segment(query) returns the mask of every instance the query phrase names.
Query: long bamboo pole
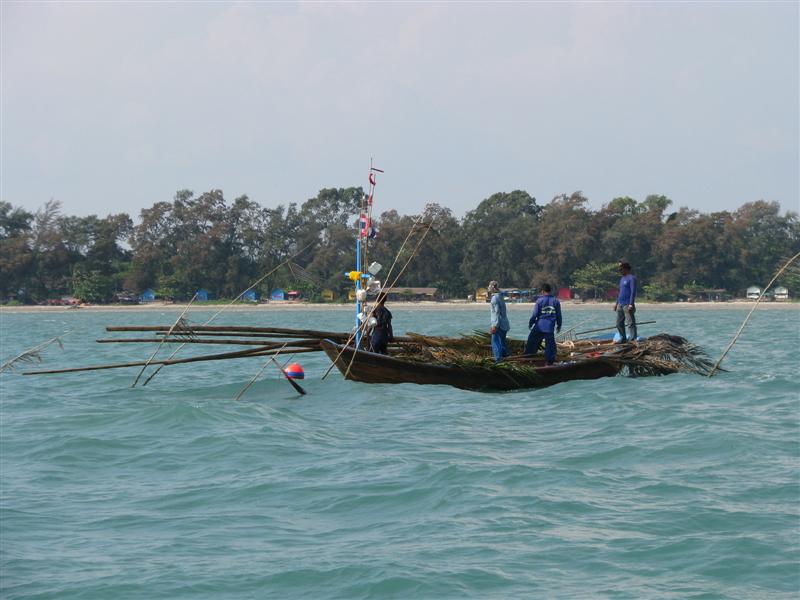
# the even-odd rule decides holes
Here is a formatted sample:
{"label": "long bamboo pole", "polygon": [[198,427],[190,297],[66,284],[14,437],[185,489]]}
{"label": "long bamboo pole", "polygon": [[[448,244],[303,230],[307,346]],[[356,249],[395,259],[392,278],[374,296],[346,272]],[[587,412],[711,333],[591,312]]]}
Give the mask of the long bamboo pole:
{"label": "long bamboo pole", "polygon": [[[155,343],[159,342],[176,344],[183,343],[187,344],[236,345],[250,346],[279,347],[282,345],[278,342],[269,342],[254,340],[220,339],[192,339],[172,338],[168,339],[156,338],[123,338],[121,339],[99,339],[95,341],[98,343]],[[302,339],[300,340],[290,340],[286,342],[298,347],[319,347],[319,339]]]}
{"label": "long bamboo pole", "polygon": [[[598,332],[615,330],[617,326],[610,326],[606,327],[588,330],[580,332],[577,332],[573,335],[582,335],[590,333],[594,333]],[[656,320],[637,322],[637,328],[639,325],[654,324],[656,323]]]}
{"label": "long bamboo pole", "polygon": [[[323,338],[340,336],[349,334],[339,332],[271,327],[228,326],[188,325],[184,331],[195,333],[208,332],[222,332],[278,334],[299,335],[303,335],[307,337],[314,337]],[[105,331],[112,332],[162,332],[170,330],[170,326],[108,326]]]}
{"label": "long bamboo pole", "polygon": [[[224,360],[240,358],[247,358],[274,354],[276,350],[272,349],[263,350],[259,348],[255,348],[240,351],[179,359],[153,361],[149,364],[172,365],[208,361]],[[137,361],[137,362],[102,365],[97,365],[85,367],[78,367],[54,370],[38,371],[30,371],[22,373],[24,375],[43,375],[102,370],[121,368],[137,367],[146,364],[146,361]],[[316,352],[316,349],[308,348],[290,348],[290,351],[296,354],[301,353]]]}
{"label": "long bamboo pole", "polygon": [[766,293],[779,277],[800,255],[798,252],[786,262],[778,271],[761,293],[732,340],[708,374],[708,377],[713,376],[720,366],[725,357],[732,348],[740,336],[753,313],[756,309]]}
{"label": "long bamboo pole", "polygon": [[[276,339],[295,339],[299,336],[289,334],[277,333],[276,334],[260,333],[230,332],[226,331],[218,332],[196,332],[192,331],[192,336],[201,336],[204,338],[208,338],[234,336],[238,338]],[[158,332],[154,332],[156,336],[163,336],[165,332],[159,331]],[[110,338],[104,341],[115,341],[115,338]],[[312,339],[320,340],[321,338],[316,337]],[[347,334],[341,334],[346,337]]]}

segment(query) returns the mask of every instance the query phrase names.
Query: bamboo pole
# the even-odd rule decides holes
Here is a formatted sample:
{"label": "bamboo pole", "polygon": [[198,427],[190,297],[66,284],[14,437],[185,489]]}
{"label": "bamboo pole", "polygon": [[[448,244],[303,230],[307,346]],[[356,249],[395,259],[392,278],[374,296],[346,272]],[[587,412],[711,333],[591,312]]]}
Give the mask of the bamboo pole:
{"label": "bamboo pole", "polygon": [[[256,374],[245,386],[237,395],[234,399],[234,401],[238,401],[247,390],[254,384],[257,379],[274,358],[273,356],[269,356],[271,357],[264,363],[260,369]],[[279,353],[285,348],[288,343],[282,346],[275,355]]]}
{"label": "bamboo pole", "polygon": [[[264,350],[257,348],[233,352],[178,359],[171,359],[156,361],[149,363],[165,366],[198,362],[246,358],[261,356],[266,356],[275,353],[275,349],[270,349]],[[137,362],[102,365],[97,365],[85,367],[78,367],[54,370],[38,371],[30,371],[22,373],[24,375],[43,375],[102,370],[121,368],[137,367],[146,364],[146,361],[137,361]],[[294,354],[301,353],[316,352],[316,349],[306,348],[290,349]]]}
{"label": "bamboo pole", "polygon": [[[278,339],[295,339],[299,336],[296,335],[280,333],[273,334],[265,333],[249,333],[233,331],[217,331],[213,332],[209,331],[191,331],[192,335],[207,338],[234,336],[238,338]],[[166,332],[160,331],[154,332],[156,336],[163,336]],[[114,341],[114,338],[109,338],[109,341]],[[340,334],[346,337],[347,334]],[[321,338],[312,338],[318,340]]]}
{"label": "bamboo pole", "polygon": [[[257,346],[270,347],[280,347],[280,342],[269,342],[253,340],[219,339],[190,339],[174,338],[162,340],[161,338],[124,338],[120,339],[99,339],[95,341],[98,343],[152,343],[157,342],[179,344],[200,344],[229,345]],[[319,339],[307,339],[305,340],[290,340],[286,342],[287,344],[291,342],[293,346],[304,347],[319,347]]]}
{"label": "bamboo pole", "polygon": [[[249,333],[268,334],[291,335],[302,335],[308,337],[313,337],[324,338],[334,336],[344,336],[349,334],[341,332],[271,327],[236,326],[230,325],[219,326],[201,325],[191,325],[184,330],[195,333],[208,332]],[[156,326],[110,326],[106,327],[106,331],[111,332],[164,332],[170,330],[169,326],[158,325]]]}
{"label": "bamboo pole", "polygon": [[720,366],[725,357],[732,348],[740,336],[753,313],[756,309],[766,293],[779,277],[800,255],[798,252],[786,262],[779,270],[761,293],[732,340],[708,374],[708,377],[713,376]]}
{"label": "bamboo pole", "polygon": [[142,375],[153,360],[169,336],[182,321],[183,317],[197,297],[197,293],[195,293],[191,300],[180,314],[178,318],[166,334],[166,337],[160,340],[159,344],[145,363],[132,384],[131,387],[135,387]]}
{"label": "bamboo pole", "polygon": [[[582,335],[590,333],[594,333],[598,332],[615,330],[617,326],[610,326],[608,327],[598,328],[580,332],[577,332],[573,335]],[[637,322],[637,327],[640,325],[654,324],[656,323],[656,320]]]}

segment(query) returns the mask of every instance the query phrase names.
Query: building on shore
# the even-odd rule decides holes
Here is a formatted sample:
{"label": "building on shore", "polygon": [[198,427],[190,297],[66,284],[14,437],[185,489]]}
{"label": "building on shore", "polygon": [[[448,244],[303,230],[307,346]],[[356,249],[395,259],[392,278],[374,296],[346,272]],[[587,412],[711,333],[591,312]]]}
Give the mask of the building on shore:
{"label": "building on shore", "polygon": [[391,287],[384,290],[387,294],[388,300],[399,301],[423,301],[421,300],[433,301],[437,300],[437,293],[438,289],[434,287]]}

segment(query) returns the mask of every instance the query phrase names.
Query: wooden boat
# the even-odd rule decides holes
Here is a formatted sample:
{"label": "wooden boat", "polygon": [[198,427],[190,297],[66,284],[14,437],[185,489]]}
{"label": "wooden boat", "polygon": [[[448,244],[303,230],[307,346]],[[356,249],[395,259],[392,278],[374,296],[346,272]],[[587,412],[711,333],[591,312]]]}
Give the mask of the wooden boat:
{"label": "wooden boat", "polygon": [[[183,317],[186,309],[172,325],[107,327],[107,331],[150,332],[148,337],[97,340],[103,343],[158,343],[155,352],[145,361],[30,372],[26,375],[35,375],[132,367],[142,367],[134,385],[148,366],[160,365],[144,382],[150,381],[163,366],[194,362],[270,356],[315,352],[323,350],[347,379],[368,383],[408,383],[448,385],[467,390],[500,391],[541,388],[572,380],[590,380],[625,373],[633,376],[662,375],[679,372],[708,373],[711,366],[701,349],[680,337],[661,334],[639,343],[615,344],[609,340],[576,339],[581,335],[615,328],[610,327],[573,333],[570,340],[558,343],[557,363],[549,366],[532,357],[523,355],[525,340],[506,340],[512,356],[497,365],[491,358],[490,334],[484,330],[456,337],[431,336],[412,333],[394,337],[388,348],[389,356],[356,349],[363,347],[362,339],[368,335],[377,298],[370,310],[368,294],[378,291],[384,294],[395,286],[405,267],[389,282],[394,263],[387,274],[384,287],[376,277],[383,267],[375,261],[367,266],[367,245],[376,232],[371,226],[376,174],[384,172],[370,164],[368,191],[362,198],[357,228],[355,269],[345,274],[352,283],[355,302],[354,333],[268,327],[209,325],[190,325]],[[176,352],[186,344],[237,345],[247,348],[236,351],[173,359]],[[157,352],[164,343],[180,344],[168,359],[155,360]],[[0,367],[7,368],[16,361],[30,360],[42,346],[40,345]],[[417,241],[417,249],[432,226],[432,220]],[[402,246],[409,240],[417,226],[416,222]],[[291,265],[291,258],[281,264]],[[303,393],[295,381],[294,388]]]}
{"label": "wooden boat", "polygon": [[541,388],[572,380],[588,380],[617,375],[622,367],[618,362],[606,360],[601,356],[557,363],[551,366],[544,365],[541,361],[520,362],[516,361],[493,366],[442,364],[412,360],[374,353],[339,344],[329,339],[324,339],[320,343],[323,350],[339,370],[348,379],[365,383],[384,383],[388,384],[405,383],[450,385],[462,389],[480,391],[504,391]]}

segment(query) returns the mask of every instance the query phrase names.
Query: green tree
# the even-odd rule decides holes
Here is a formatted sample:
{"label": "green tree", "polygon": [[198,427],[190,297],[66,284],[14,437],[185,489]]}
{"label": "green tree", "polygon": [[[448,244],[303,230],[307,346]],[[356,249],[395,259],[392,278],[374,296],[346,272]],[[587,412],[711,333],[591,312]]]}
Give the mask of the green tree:
{"label": "green tree", "polygon": [[585,293],[588,292],[596,298],[604,298],[606,290],[613,288],[618,284],[619,278],[618,263],[600,263],[592,262],[575,271],[572,276],[574,288],[575,287]]}
{"label": "green tree", "polygon": [[320,191],[317,196],[306,201],[301,207],[297,216],[297,247],[302,248],[312,242],[315,248],[305,263],[299,263],[311,274],[313,278],[326,288],[342,291],[348,287],[342,273],[353,267],[353,258],[357,233],[357,218],[364,199],[363,189],[358,186],[348,188],[327,188]]}
{"label": "green tree", "polygon": [[[402,257],[396,270],[398,272],[408,259],[428,226],[430,229],[418,249],[416,254],[398,283],[399,286],[420,287],[436,287],[440,293],[450,296],[465,296],[467,292],[465,282],[460,269],[462,240],[460,225],[450,210],[437,204],[427,204],[424,209],[419,227],[419,234],[409,241],[409,247],[406,256]],[[405,219],[404,229],[410,226],[409,219]],[[416,220],[418,215],[411,218]]]}
{"label": "green tree", "polygon": [[524,286],[529,282],[535,266],[533,262],[537,247],[537,225],[541,209],[534,198],[524,191],[518,190],[509,193],[497,193],[482,201],[475,210],[468,212],[463,221],[463,258],[461,264],[461,271],[468,286],[475,288],[484,286],[491,280],[498,280],[501,286]]}
{"label": "green tree", "polygon": [[78,248],[65,242],[60,202],[51,200],[35,213],[32,234],[32,247],[34,266],[34,275],[31,279],[30,291],[35,299],[44,299],[67,294],[70,290],[72,267],[80,261],[81,256]]}
{"label": "green tree", "polygon": [[656,301],[674,301],[677,297],[677,293],[674,289],[666,287],[657,283],[651,283],[643,286],[643,294],[646,299]]}
{"label": "green tree", "polygon": [[535,255],[528,257],[528,261],[532,266],[531,279],[527,284],[536,289],[546,282],[556,287],[568,283],[573,272],[584,264],[588,257],[592,255],[595,244],[589,229],[591,214],[586,205],[588,201],[581,192],[577,191],[570,195],[558,195],[542,208],[538,224],[538,247]]}
{"label": "green tree", "polygon": [[11,295],[18,296],[22,290],[22,299],[25,300],[25,289],[29,284],[29,280],[33,277],[34,257],[31,245],[31,234],[34,215],[20,208],[16,208],[7,202],[0,202],[0,299],[5,299]]}
{"label": "green tree", "polygon": [[104,303],[110,301],[113,290],[113,279],[98,270],[87,271],[83,266],[79,265],[74,268],[72,276],[72,290],[75,297],[84,302],[93,303]]}
{"label": "green tree", "polygon": [[744,204],[733,213],[733,218],[729,225],[738,241],[740,250],[739,257],[740,268],[739,289],[742,290],[752,284],[765,285],[772,277],[784,259],[800,251],[800,224],[797,213],[791,212],[781,215],[779,203],[760,200]]}
{"label": "green tree", "polygon": [[601,226],[597,227],[601,259],[611,262],[628,261],[633,265],[635,271],[640,278],[652,279],[657,271],[653,249],[660,239],[666,218],[665,211],[673,203],[669,198],[659,195],[650,195],[641,203],[629,197],[615,198],[596,215]]}
{"label": "green tree", "polygon": [[739,271],[736,243],[729,234],[731,218],[730,214],[725,212],[704,215],[695,210],[681,208],[678,212],[671,215],[664,227],[662,235],[654,244],[653,259],[656,275],[652,282],[669,289],[680,289],[692,282],[698,282],[702,287],[731,289],[738,286],[737,279]]}

